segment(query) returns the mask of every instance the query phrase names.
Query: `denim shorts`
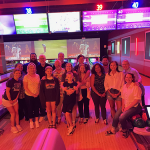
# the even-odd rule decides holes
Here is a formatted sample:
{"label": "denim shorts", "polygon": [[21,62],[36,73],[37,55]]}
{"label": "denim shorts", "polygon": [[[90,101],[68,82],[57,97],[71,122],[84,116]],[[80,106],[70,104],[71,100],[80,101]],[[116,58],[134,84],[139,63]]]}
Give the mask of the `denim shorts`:
{"label": "denim shorts", "polygon": [[[113,98],[107,90],[107,98],[108,100],[121,101],[122,100],[121,95],[120,93],[120,96],[119,94],[117,98]],[[120,92],[119,91],[115,89],[112,89],[111,87],[110,91],[112,94],[116,94]]]}

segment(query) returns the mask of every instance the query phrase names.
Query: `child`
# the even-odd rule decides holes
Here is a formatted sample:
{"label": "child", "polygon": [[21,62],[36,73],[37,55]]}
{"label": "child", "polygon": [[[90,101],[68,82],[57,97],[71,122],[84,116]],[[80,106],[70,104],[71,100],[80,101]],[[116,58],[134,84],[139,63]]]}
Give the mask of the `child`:
{"label": "child", "polygon": [[[89,108],[90,92],[90,80],[89,76],[85,81],[86,82],[81,82],[84,80],[86,73],[85,65],[83,64],[79,66],[78,71],[80,86],[80,91],[78,105],[80,117],[80,122],[78,123],[82,123],[84,122],[84,123],[85,125],[88,121],[89,115]],[[84,113],[85,117],[84,121],[83,120],[83,103],[84,105]]]}
{"label": "child", "polygon": [[[46,79],[42,80],[41,79],[40,95],[40,100],[43,108],[45,108],[46,106],[48,121],[49,121],[49,125],[48,128],[56,128],[56,105],[57,107],[60,101],[60,87],[59,82],[57,78],[53,77],[52,71],[52,67],[48,66],[45,69]],[[52,112],[53,119],[53,123],[52,125],[51,113]]]}
{"label": "child", "polygon": [[[14,133],[18,133],[18,131],[22,131],[22,129],[20,125],[19,124],[18,104],[18,98],[20,90],[23,85],[22,86],[22,81],[19,79],[21,75],[21,71],[18,69],[14,69],[14,77],[9,79],[6,84],[6,90],[3,96],[2,102],[3,104],[7,109],[10,113],[11,117],[10,119],[11,123],[11,131]],[[15,125],[16,122],[16,127]]]}
{"label": "child", "polygon": [[67,82],[66,80],[63,84],[63,91],[65,92],[64,95],[63,108],[62,110],[65,114],[68,125],[68,131],[67,135],[69,135],[73,133],[74,127],[73,129],[72,118],[72,112],[73,108],[76,103],[76,95],[77,87],[77,83],[73,81],[73,74],[72,72],[68,72],[66,75]]}

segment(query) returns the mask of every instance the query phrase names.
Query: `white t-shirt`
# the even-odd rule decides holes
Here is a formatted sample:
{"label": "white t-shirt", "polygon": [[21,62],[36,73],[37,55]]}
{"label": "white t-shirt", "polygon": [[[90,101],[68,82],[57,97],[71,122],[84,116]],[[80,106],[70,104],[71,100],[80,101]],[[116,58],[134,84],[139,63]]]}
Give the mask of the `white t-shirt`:
{"label": "white t-shirt", "polygon": [[113,75],[111,71],[109,76],[107,72],[104,83],[105,89],[106,92],[108,89],[114,88],[112,89],[117,89],[119,92],[124,84],[124,76],[123,72],[117,72]]}
{"label": "white t-shirt", "polygon": [[[139,86],[137,86],[132,82],[130,86],[127,88],[126,84],[122,87],[121,94],[122,99],[124,100],[125,108],[129,106],[135,99],[137,100],[141,100],[141,90]],[[134,106],[135,108],[138,104]]]}
{"label": "white t-shirt", "polygon": [[[40,78],[38,74],[35,75],[35,77],[33,77],[28,74],[24,76],[23,82],[27,82],[28,84],[28,89],[34,94],[40,95],[39,94],[39,88],[40,84],[39,86],[40,80]],[[26,91],[25,90],[25,94],[29,96],[32,96]]]}

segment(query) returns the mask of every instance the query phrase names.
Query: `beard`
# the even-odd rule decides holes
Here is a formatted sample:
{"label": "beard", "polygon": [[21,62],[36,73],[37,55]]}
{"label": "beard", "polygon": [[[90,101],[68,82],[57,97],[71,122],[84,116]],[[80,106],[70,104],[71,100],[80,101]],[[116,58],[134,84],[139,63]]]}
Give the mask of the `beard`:
{"label": "beard", "polygon": [[37,59],[33,60],[30,60],[30,62],[34,63],[36,65],[38,61],[37,60]]}
{"label": "beard", "polygon": [[108,63],[103,63],[103,66],[108,66]]}

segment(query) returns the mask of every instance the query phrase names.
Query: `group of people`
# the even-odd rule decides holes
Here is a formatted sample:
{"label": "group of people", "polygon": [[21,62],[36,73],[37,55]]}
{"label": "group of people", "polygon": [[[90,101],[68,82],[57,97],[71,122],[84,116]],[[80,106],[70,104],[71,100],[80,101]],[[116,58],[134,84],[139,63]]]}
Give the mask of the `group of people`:
{"label": "group of people", "polygon": [[[30,128],[39,127],[39,121],[40,123],[47,112],[47,116],[49,124],[48,128],[56,128],[56,115],[58,118],[57,123],[60,124],[61,122],[61,117],[62,111],[65,115],[68,130],[66,135],[69,135],[73,133],[76,127],[76,118],[77,108],[78,108],[80,120],[79,119],[79,124],[86,124],[90,116],[89,113],[89,102],[92,96],[93,103],[94,102],[96,119],[94,123],[99,123],[99,107],[101,107],[101,111],[104,124],[107,125],[106,110],[106,101],[108,100],[110,105],[111,113],[112,119],[113,117],[112,129],[106,132],[106,135],[114,134],[117,130],[115,129],[119,126],[122,126],[123,136],[128,138],[128,132],[126,122],[128,118],[140,112],[142,107],[140,103],[141,101],[141,97],[144,98],[144,89],[142,85],[142,81],[140,76],[138,72],[133,68],[131,68],[129,63],[126,59],[122,62],[123,72],[119,71],[118,67],[118,63],[115,61],[108,63],[108,58],[105,56],[103,56],[102,61],[102,65],[99,63],[94,64],[91,71],[89,65],[84,63],[84,56],[80,54],[77,58],[78,64],[73,68],[71,63],[64,62],[64,53],[58,53],[58,58],[55,62],[54,67],[46,63],[46,59],[45,55],[39,55],[39,63],[35,53],[30,53],[30,62],[23,65],[19,63],[15,66],[14,72],[11,74],[11,78],[7,81],[6,86],[6,90],[3,97],[3,105],[7,108],[11,115],[11,130],[14,134],[22,130],[21,126],[19,124],[19,120],[23,119],[25,115],[25,120],[29,120],[30,124]],[[115,102],[117,106],[117,111],[116,113],[115,106]],[[39,111],[41,116],[39,120],[39,118]],[[35,118],[35,123],[33,122],[33,118]]]}

